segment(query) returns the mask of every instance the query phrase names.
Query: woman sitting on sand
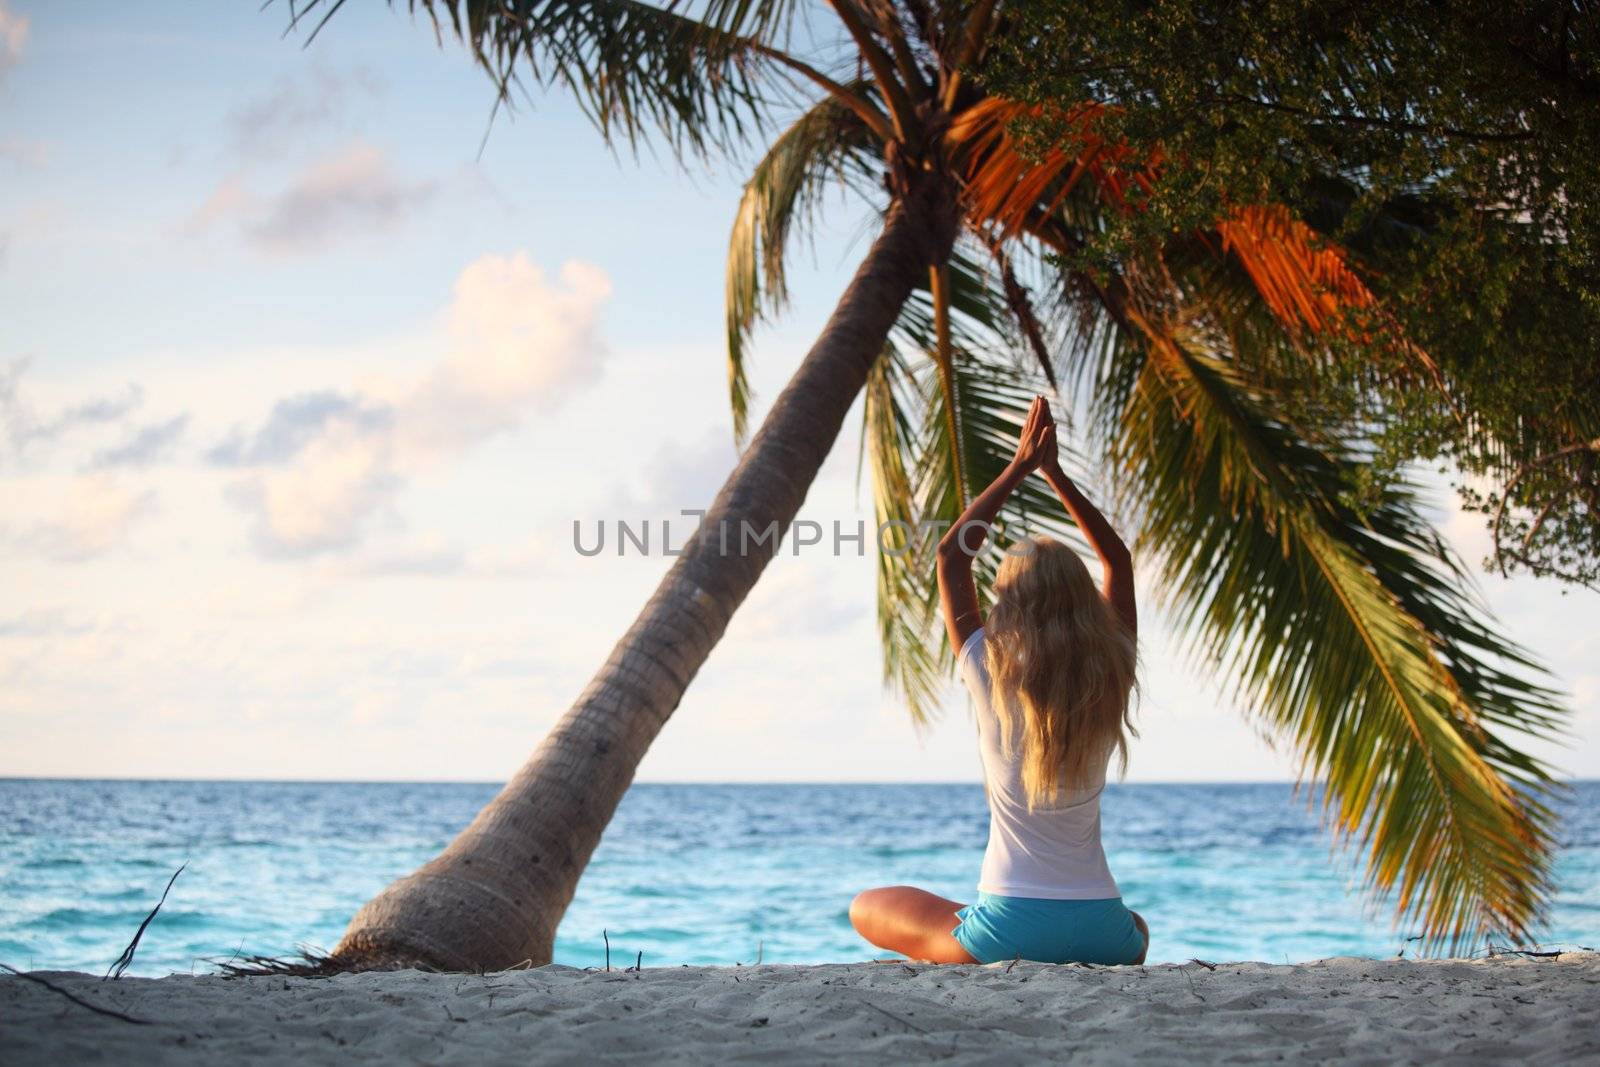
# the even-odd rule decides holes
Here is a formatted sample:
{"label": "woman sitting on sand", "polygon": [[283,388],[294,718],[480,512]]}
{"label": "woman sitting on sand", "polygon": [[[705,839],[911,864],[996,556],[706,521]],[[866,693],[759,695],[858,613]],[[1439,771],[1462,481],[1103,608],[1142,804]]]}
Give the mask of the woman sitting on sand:
{"label": "woman sitting on sand", "polygon": [[[1123,904],[1100,843],[1099,799],[1112,753],[1126,764],[1129,703],[1135,668],[1136,611],[1130,553],[1096,508],[1081,494],[1059,467],[1054,424],[1043,397],[1032,405],[1012,464],[971,504],[938,548],[938,577],[946,626],[975,709],[991,824],[975,904],[965,906],[911,886],[864,890],[851,903],[850,918],[858,933],[877,946],[917,959],[940,963],[987,963],[1018,958],[1053,963],[1131,964],[1144,962],[1149,932],[1142,918]],[[1070,547],[1049,538],[1033,538],[1011,547],[998,570],[991,613],[982,619],[971,565],[1005,499],[1036,469],[1042,472],[1104,564],[1103,588],[1097,591],[1085,565]]]}

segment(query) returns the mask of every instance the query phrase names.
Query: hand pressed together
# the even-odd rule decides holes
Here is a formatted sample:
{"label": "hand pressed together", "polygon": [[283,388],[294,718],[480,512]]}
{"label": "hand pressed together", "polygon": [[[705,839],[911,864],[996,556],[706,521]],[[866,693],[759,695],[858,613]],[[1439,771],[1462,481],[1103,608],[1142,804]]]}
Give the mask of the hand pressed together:
{"label": "hand pressed together", "polygon": [[1055,424],[1047,402],[1042,395],[1034,399],[1021,432],[1013,462],[1028,471],[1052,468],[1056,463],[1058,452]]}

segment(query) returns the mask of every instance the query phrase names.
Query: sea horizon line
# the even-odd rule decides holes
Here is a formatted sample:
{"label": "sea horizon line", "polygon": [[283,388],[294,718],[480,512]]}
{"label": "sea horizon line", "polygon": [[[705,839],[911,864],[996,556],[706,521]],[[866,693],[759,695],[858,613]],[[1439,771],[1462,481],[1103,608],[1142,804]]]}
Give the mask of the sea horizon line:
{"label": "sea horizon line", "polygon": [[[49,782],[128,783],[349,785],[453,785],[496,786],[504,784],[504,779],[450,778],[350,778],[243,776],[221,777],[197,776],[135,776],[20,774],[0,774],[0,782]],[[707,786],[730,787],[757,786],[981,786],[981,781],[975,777],[965,779],[639,779],[631,785],[662,786]],[[1283,778],[1235,779],[1160,779],[1108,782],[1108,786],[1198,786],[1256,785],[1316,786],[1321,782]],[[1555,779],[1562,785],[1600,783],[1600,778],[1568,777]]]}

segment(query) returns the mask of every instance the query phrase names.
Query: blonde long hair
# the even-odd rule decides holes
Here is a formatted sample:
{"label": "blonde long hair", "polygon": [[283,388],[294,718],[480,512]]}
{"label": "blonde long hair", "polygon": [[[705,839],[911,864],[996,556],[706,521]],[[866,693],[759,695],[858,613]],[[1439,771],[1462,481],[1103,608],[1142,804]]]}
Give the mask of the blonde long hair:
{"label": "blonde long hair", "polygon": [[1013,545],[997,571],[994,603],[986,621],[987,666],[991,681],[991,702],[1000,725],[1004,751],[1010,754],[1020,732],[1022,747],[1021,776],[1029,807],[1048,806],[1064,793],[1087,785],[1114,747],[1119,757],[1119,770],[1126,770],[1128,735],[1137,736],[1131,720],[1130,695],[1136,684],[1136,642],[1097,588],[1081,558],[1067,545],[1044,536]]}

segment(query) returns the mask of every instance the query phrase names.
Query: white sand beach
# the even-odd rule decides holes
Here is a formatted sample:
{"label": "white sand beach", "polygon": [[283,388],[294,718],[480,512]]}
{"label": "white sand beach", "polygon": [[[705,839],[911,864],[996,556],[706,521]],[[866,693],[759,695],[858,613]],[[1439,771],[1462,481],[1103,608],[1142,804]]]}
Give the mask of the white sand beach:
{"label": "white sand beach", "polygon": [[1435,1062],[1600,1062],[1600,954],[1577,952],[1555,958],[1412,962],[1343,958],[1289,966],[1256,963],[1106,968],[1036,965],[930,966],[889,963],[588,971],[557,966],[476,976],[397,972],[318,979],[193,976],[108,981],[80,974],[37,973],[82,999],[145,1021],[143,1025],[97,1015],[36,983],[0,976],[0,1063],[17,1064],[248,1062],[298,1063],[859,1062],[941,1061],[1008,1065],[1069,1057],[1083,1063],[1268,1061]]}

